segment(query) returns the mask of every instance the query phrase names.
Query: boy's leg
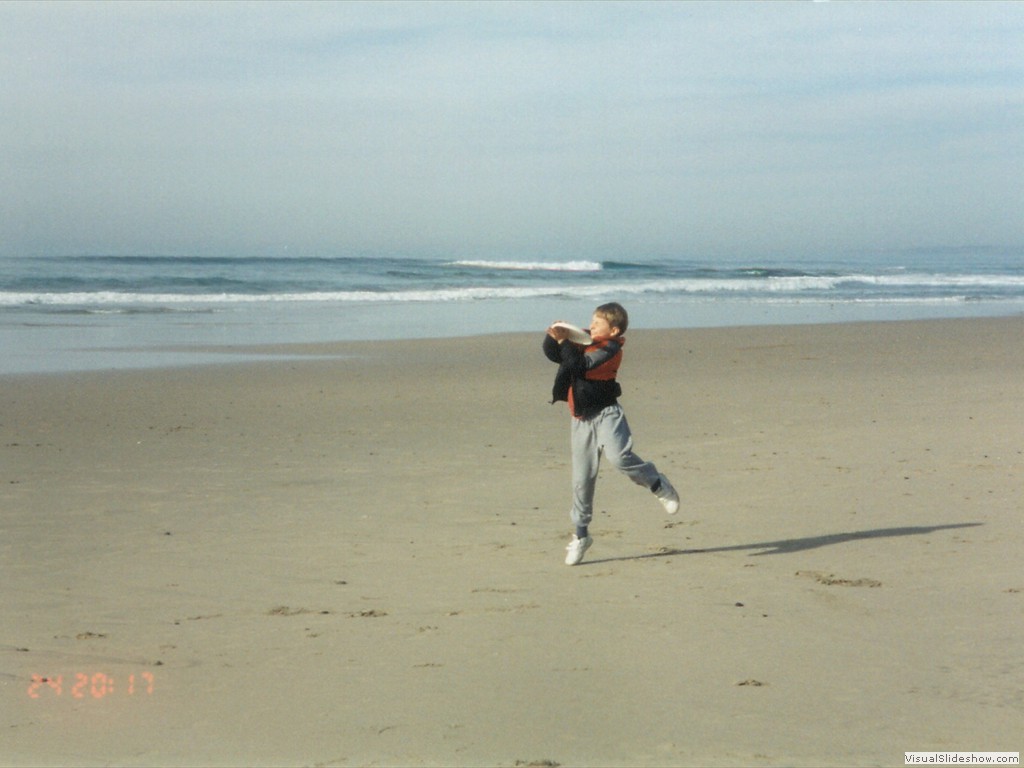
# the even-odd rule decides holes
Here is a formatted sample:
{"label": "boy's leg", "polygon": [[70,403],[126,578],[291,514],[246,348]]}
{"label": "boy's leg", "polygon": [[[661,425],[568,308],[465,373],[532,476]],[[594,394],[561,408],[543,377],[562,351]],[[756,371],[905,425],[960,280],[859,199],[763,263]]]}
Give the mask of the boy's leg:
{"label": "boy's leg", "polygon": [[631,432],[624,413],[620,406],[611,406],[603,411],[597,419],[599,435],[600,446],[610,462],[634,482],[648,489],[653,489],[661,479],[661,475],[654,464],[639,457],[632,449],[633,443]]}
{"label": "boy's leg", "polygon": [[633,452],[631,433],[622,408],[616,405],[605,409],[600,416],[599,439],[601,448],[611,463],[636,483],[652,491],[669,514],[675,514],[679,508],[679,495],[667,478],[661,474],[653,463],[644,461]]}
{"label": "boy's leg", "polygon": [[573,489],[573,501],[570,518],[577,529],[586,528],[592,519],[594,494],[600,459],[600,448],[594,420],[585,420],[573,418],[571,424],[572,481]]}

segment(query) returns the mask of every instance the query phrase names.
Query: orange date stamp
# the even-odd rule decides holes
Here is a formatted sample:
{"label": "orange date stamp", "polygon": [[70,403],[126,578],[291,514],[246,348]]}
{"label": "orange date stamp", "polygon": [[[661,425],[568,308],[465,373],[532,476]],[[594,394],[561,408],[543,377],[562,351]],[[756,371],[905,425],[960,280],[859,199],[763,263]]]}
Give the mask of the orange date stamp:
{"label": "orange date stamp", "polygon": [[32,674],[31,682],[26,691],[29,698],[36,699],[67,696],[76,699],[92,699],[97,700],[116,695],[135,696],[148,696],[153,694],[155,689],[155,676],[152,672],[144,671],[140,673],[130,673],[125,676],[119,677],[103,672],[77,672],[67,675],[46,675]]}

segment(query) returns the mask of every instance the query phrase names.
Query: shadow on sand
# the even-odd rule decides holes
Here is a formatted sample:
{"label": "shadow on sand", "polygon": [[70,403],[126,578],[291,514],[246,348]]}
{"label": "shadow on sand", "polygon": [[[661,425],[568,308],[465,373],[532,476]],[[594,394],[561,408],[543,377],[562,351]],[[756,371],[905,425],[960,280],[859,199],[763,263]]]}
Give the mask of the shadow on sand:
{"label": "shadow on sand", "polygon": [[926,526],[886,528],[766,542],[716,547],[684,549],[666,548],[654,553],[583,561],[580,565],[594,565],[603,563],[675,556],[737,551],[760,550],[751,553],[752,556],[788,554],[855,541],[906,536],[923,535],[946,530],[968,528],[983,525],[983,523],[972,522],[968,523]]}

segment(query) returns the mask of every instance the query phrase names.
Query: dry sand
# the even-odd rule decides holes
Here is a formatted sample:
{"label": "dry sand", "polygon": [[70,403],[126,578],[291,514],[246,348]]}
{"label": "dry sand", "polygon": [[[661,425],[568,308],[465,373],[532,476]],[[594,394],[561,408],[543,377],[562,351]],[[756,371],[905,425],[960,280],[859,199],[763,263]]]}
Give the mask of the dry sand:
{"label": "dry sand", "polygon": [[680,331],[632,331],[621,378],[638,452],[668,473],[684,498],[682,512],[670,519],[652,497],[606,467],[599,481],[593,547],[580,567],[562,565],[569,524],[568,412],[547,402],[554,368],[540,353],[541,334],[409,343],[340,344],[308,351],[340,356],[198,368],[0,378],[2,636],[0,640],[0,763],[14,765],[757,765],[902,765],[904,750],[1020,750],[1024,743],[1024,591],[1021,487],[1024,465],[1024,318]]}

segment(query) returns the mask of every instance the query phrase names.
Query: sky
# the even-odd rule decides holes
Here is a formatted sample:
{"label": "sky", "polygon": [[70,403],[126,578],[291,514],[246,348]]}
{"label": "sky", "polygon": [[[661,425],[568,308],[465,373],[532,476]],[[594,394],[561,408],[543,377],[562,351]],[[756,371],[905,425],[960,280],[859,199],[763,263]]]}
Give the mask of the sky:
{"label": "sky", "polygon": [[375,2],[364,3],[4,2],[0,4],[0,254],[389,255],[532,258],[819,256],[935,247],[1024,247],[1024,2],[909,3]]}

